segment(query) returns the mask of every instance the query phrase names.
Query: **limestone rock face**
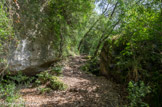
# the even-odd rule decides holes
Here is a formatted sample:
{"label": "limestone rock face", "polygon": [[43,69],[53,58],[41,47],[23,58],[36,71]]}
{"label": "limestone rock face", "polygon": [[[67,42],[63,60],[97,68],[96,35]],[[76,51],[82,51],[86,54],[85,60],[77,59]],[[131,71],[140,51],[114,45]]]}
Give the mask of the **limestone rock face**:
{"label": "limestone rock face", "polygon": [[48,5],[47,0],[19,0],[18,4],[19,4],[20,9],[17,8],[16,11],[17,13],[13,15],[14,23],[14,28],[15,34],[18,40],[16,43],[12,43],[10,47],[10,54],[8,60],[9,70],[14,72],[15,71],[21,71],[27,74],[32,75],[38,72],[42,71],[51,63],[57,59],[58,59],[58,47],[53,44],[57,42],[57,41],[53,35],[55,33],[48,27],[49,19],[48,21],[49,16],[47,11],[45,11],[45,10],[47,3]]}
{"label": "limestone rock face", "polygon": [[51,63],[57,59],[57,57],[55,53],[55,51],[49,43],[49,41],[42,41],[39,39],[38,39],[35,41],[34,42],[27,39],[23,39],[25,40],[20,40],[20,42],[17,47],[17,48],[13,50],[10,56],[8,62],[9,60],[9,70],[12,71],[22,71],[27,74],[31,75],[41,71],[45,69],[45,66],[42,66],[47,64],[47,65]]}

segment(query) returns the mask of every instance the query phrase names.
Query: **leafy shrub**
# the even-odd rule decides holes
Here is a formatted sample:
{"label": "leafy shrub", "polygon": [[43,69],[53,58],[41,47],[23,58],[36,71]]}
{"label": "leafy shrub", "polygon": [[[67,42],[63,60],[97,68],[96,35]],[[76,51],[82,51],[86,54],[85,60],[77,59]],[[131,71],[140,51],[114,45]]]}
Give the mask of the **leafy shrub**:
{"label": "leafy shrub", "polygon": [[[43,72],[39,74],[38,75],[38,79],[34,82],[36,82],[36,85],[41,85],[45,84],[46,87],[44,88],[48,88],[49,90],[49,88],[53,90],[65,90],[67,87],[67,85],[60,81],[58,77],[54,76],[47,71],[46,71],[44,72]],[[46,90],[46,89],[42,89],[43,92],[48,90]]]}
{"label": "leafy shrub", "polygon": [[149,92],[150,94],[150,89],[151,91],[150,87],[145,85],[143,81],[137,82],[130,81],[128,85],[128,94],[129,94],[128,98],[130,102],[129,107],[148,107],[150,106],[146,103],[142,101],[142,97],[143,99]]}
{"label": "leafy shrub", "polygon": [[7,35],[11,34],[12,30],[11,26],[10,25],[10,18],[9,20],[8,15],[6,11],[7,11],[7,8],[4,6],[5,2],[4,0],[3,0],[1,1],[0,2],[0,38],[3,39],[1,38],[6,39],[7,37]]}
{"label": "leafy shrub", "polygon": [[51,70],[52,73],[58,76],[60,76],[62,73],[62,67],[60,66],[55,66],[57,67],[53,67]]}
{"label": "leafy shrub", "polygon": [[63,90],[67,89],[67,85],[66,85],[61,81],[60,81],[58,77],[54,76],[53,75],[50,79],[50,83],[48,85],[51,89],[56,90]]}
{"label": "leafy shrub", "polygon": [[8,106],[6,107],[10,106],[8,107],[12,106],[10,107],[15,106],[22,106],[24,105],[20,103],[18,104],[14,103],[19,99],[20,99],[20,97],[19,90],[21,86],[28,86],[31,82],[33,79],[34,78],[30,78],[24,75],[20,72],[16,75],[6,75],[2,78],[1,76],[0,83],[0,99],[1,99],[5,102],[6,102],[5,104],[1,104],[1,106],[6,106],[4,107]]}
{"label": "leafy shrub", "polygon": [[39,93],[42,94],[49,93],[51,90],[51,88],[43,87],[45,88],[38,88]]}
{"label": "leafy shrub", "polygon": [[5,59],[6,53],[7,51],[8,53],[8,49],[7,45],[8,46],[7,44],[9,44],[9,39],[11,39],[13,35],[11,24],[11,22],[8,16],[9,16],[7,12],[7,9],[5,5],[6,1],[7,0],[1,0],[0,3],[0,57],[1,55],[0,59],[0,63],[4,63],[7,64],[6,61],[6,57]]}
{"label": "leafy shrub", "polygon": [[93,73],[91,74],[99,75],[99,65],[100,67],[98,59],[96,58],[94,59],[89,60],[86,64],[81,67],[82,70],[88,72]]}
{"label": "leafy shrub", "polygon": [[3,107],[24,107],[23,100],[19,97],[21,96],[18,89],[16,84],[13,82],[8,83],[10,84],[2,84],[1,82],[0,87],[0,97],[1,101],[4,101],[0,103],[0,106]]}
{"label": "leafy shrub", "polygon": [[37,85],[44,84],[48,81],[49,81],[49,80],[51,76],[48,72],[49,71],[45,71],[37,75],[38,77],[38,78],[35,82]]}
{"label": "leafy shrub", "polygon": [[19,95],[17,91],[16,90],[16,84],[15,83],[11,83],[9,84],[5,85],[7,84],[1,84],[0,87],[0,98],[1,98],[7,102],[9,103],[13,102],[20,97],[19,96]]}
{"label": "leafy shrub", "polygon": [[23,72],[18,72],[18,74],[13,76],[9,75],[11,76],[7,76],[7,78],[11,81],[13,81],[19,85],[24,84],[28,85],[29,84],[31,83],[34,78],[35,77],[30,77],[30,78],[22,73]]}

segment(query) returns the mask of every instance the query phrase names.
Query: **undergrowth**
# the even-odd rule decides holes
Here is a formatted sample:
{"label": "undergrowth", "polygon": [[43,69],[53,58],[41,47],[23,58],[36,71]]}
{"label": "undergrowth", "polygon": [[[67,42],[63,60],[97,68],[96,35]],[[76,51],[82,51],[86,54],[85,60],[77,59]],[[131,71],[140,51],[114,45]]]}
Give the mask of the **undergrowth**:
{"label": "undergrowth", "polygon": [[[38,86],[38,89],[40,93],[47,93],[53,90],[65,90],[67,89],[67,85],[62,82],[59,78],[58,75],[59,77],[62,73],[62,68],[58,66],[53,68],[52,68],[49,70],[43,72],[37,75],[38,78],[36,80],[34,85],[37,86]],[[43,85],[45,86],[42,88],[39,87],[40,86]]]}
{"label": "undergrowth", "polygon": [[25,101],[21,100],[21,93],[20,95],[19,90],[23,87],[28,87],[30,83],[31,83],[33,78],[30,78],[24,75],[20,72],[16,75],[7,75],[3,77],[1,77],[0,82],[0,106],[3,107],[14,107],[12,106],[19,107],[24,106],[23,102]]}
{"label": "undergrowth", "polygon": [[59,77],[57,76],[61,76],[62,72],[62,67],[58,66],[55,66],[46,71],[40,73],[33,77],[29,77],[25,75],[21,72],[17,73],[17,75],[10,75],[10,74],[3,76],[1,76],[0,81],[0,107],[14,107],[12,106],[19,107],[24,106],[24,101],[19,99],[21,99],[20,89],[30,87],[37,87],[39,93],[42,94],[51,92],[53,90],[65,90],[67,89],[67,85],[62,82],[63,81],[59,80]]}
{"label": "undergrowth", "polygon": [[88,59],[87,63],[82,66],[81,67],[82,70],[88,73],[91,73],[97,76],[99,76],[99,67],[100,69],[99,65],[100,67],[98,58],[90,59],[92,58],[88,56],[87,59]]}
{"label": "undergrowth", "polygon": [[147,97],[145,96],[151,92],[151,88],[150,87],[145,85],[143,81],[136,82],[132,81],[130,81],[128,85],[128,96],[127,97],[129,101],[129,103],[127,107],[149,107],[149,104],[145,103],[143,100],[144,97]]}

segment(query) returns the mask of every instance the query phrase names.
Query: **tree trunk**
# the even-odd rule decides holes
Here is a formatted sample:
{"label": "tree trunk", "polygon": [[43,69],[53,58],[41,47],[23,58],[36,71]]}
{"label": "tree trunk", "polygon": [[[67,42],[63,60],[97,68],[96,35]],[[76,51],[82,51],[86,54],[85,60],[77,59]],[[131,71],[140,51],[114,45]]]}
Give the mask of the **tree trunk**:
{"label": "tree trunk", "polygon": [[86,37],[87,37],[89,33],[94,27],[100,19],[101,17],[97,20],[96,21],[85,34],[79,43],[78,49],[80,52],[81,45]]}
{"label": "tree trunk", "polygon": [[95,22],[89,29],[85,34],[79,43],[78,50],[80,51],[81,46],[84,40],[88,35],[89,33],[95,26],[102,17],[103,14],[107,11],[108,7],[108,4],[107,6],[100,17],[95,21]]}
{"label": "tree trunk", "polygon": [[101,45],[103,44],[101,43],[104,43],[109,36],[113,31],[114,29],[120,21],[121,20],[118,20],[115,25],[114,24],[112,29],[108,34],[108,35],[104,37],[105,33],[104,32],[100,39],[94,54],[93,57],[94,59],[95,57],[96,56],[97,56],[99,50]]}
{"label": "tree trunk", "polygon": [[59,57],[62,57],[63,49],[63,40],[64,42],[62,32],[60,35],[60,40],[61,38],[60,43],[60,50],[59,48],[60,52],[59,53]]}

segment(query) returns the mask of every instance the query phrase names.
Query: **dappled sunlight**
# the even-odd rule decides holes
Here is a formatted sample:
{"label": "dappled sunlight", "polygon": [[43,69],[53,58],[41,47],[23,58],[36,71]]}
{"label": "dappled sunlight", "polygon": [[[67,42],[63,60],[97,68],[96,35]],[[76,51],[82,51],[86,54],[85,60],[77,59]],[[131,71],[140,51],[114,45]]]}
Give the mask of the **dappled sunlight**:
{"label": "dappled sunlight", "polygon": [[70,57],[68,62],[66,62],[62,76],[60,78],[64,83],[68,85],[68,89],[64,91],[53,91],[49,93],[43,94],[38,94],[36,88],[32,89],[25,89],[21,91],[23,95],[25,102],[32,102],[37,103],[37,106],[46,107],[71,107],[82,106],[87,107],[91,106],[95,107],[102,106],[115,107],[120,104],[119,98],[120,98],[118,93],[117,90],[113,90],[118,86],[108,80],[104,77],[98,77],[94,75],[81,70],[80,67],[82,65],[86,62],[85,61],[84,57],[80,56],[81,57]]}

